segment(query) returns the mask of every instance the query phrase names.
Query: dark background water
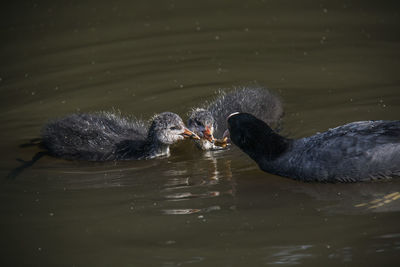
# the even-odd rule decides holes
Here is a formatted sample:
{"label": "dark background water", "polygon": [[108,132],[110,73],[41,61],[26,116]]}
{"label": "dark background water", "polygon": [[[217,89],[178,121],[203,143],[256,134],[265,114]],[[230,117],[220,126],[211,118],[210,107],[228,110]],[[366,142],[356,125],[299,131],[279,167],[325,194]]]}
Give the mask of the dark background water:
{"label": "dark background water", "polygon": [[114,109],[146,119],[157,112],[174,111],[186,119],[188,110],[212,98],[218,89],[239,86],[266,86],[281,96],[285,107],[284,133],[293,137],[303,137],[351,121],[377,119],[400,119],[400,109],[400,8],[396,1],[325,1],[113,1],[39,1],[25,1],[3,4],[1,9],[0,78],[0,118],[1,128],[0,241],[2,266],[258,266],[262,265],[353,266],[398,266],[400,258],[400,181],[350,184],[306,184],[261,172],[248,157],[235,148],[219,153],[204,153],[196,150],[189,141],[172,147],[172,157],[165,159],[131,162],[94,163],[66,161],[47,157],[42,159],[14,180],[4,178],[18,163],[15,158],[29,159],[39,150],[35,148],[18,148],[19,144],[39,136],[41,126],[49,119],[71,113]]}

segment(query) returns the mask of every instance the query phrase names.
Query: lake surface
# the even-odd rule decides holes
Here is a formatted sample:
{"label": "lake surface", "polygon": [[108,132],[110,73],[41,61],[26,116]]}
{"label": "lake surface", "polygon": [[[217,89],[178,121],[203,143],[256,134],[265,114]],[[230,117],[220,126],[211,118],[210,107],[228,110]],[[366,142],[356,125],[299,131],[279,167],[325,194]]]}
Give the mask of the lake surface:
{"label": "lake surface", "polygon": [[283,134],[298,138],[357,120],[400,119],[400,8],[396,1],[232,1],[169,1],[63,1],[15,2],[1,7],[0,75],[1,173],[0,196],[1,266],[287,266],[301,264],[307,266],[400,266],[400,180],[350,184],[328,184],[304,183],[264,173],[244,154],[234,147],[227,151],[206,153],[197,150],[190,141],[173,146],[171,158],[157,160],[99,163],[77,162],[45,157],[13,179],[4,178],[10,171],[20,165],[16,158],[28,160],[40,149],[18,147],[22,143],[39,136],[42,125],[51,119],[72,113],[114,109],[146,119],[158,112],[171,111],[180,114],[186,120],[188,110],[213,98],[220,88],[231,89],[236,86],[265,86],[281,96],[284,106]]}

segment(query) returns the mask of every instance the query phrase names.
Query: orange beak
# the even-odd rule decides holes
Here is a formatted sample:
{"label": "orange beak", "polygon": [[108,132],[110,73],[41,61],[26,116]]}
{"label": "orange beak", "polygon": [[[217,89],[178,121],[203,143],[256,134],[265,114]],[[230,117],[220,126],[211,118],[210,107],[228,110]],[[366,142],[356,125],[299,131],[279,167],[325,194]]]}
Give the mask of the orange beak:
{"label": "orange beak", "polygon": [[209,141],[212,142],[214,141],[214,138],[209,127],[206,127],[204,131],[203,132],[204,138]]}
{"label": "orange beak", "polygon": [[185,138],[197,139],[198,141],[200,138],[200,137],[191,131],[186,128],[185,128],[183,133],[181,135]]}

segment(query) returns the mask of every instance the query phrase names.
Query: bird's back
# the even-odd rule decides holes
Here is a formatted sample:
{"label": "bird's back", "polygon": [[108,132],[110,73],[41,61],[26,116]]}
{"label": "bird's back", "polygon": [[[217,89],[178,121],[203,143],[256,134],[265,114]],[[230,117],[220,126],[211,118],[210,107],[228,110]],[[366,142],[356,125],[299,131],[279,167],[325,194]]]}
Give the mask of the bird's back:
{"label": "bird's back", "polygon": [[216,124],[216,128],[214,131],[214,135],[220,138],[225,130],[227,129],[227,124],[226,120],[229,115],[234,112],[243,112],[252,114],[272,126],[277,124],[283,114],[282,104],[279,98],[268,90],[264,88],[240,88],[228,93],[221,91],[218,97],[205,108],[212,113]]}
{"label": "bird's back", "polygon": [[297,176],[303,177],[303,180],[318,180],[334,182],[335,181],[345,182],[370,180],[395,176],[400,175],[400,121],[361,121],[347,124],[310,137],[305,138],[294,141],[290,153],[284,156],[287,163],[286,169],[291,175],[295,173],[294,169],[296,169]]}
{"label": "bird's back", "polygon": [[134,140],[137,142],[144,142],[147,135],[147,125],[143,122],[139,120],[129,120],[111,113],[102,112],[94,114],[75,114],[56,120],[52,121],[45,125],[42,131],[43,143],[50,153],[55,156],[67,159],[89,160],[96,161],[112,160],[116,158],[116,146],[120,143],[126,140]]}

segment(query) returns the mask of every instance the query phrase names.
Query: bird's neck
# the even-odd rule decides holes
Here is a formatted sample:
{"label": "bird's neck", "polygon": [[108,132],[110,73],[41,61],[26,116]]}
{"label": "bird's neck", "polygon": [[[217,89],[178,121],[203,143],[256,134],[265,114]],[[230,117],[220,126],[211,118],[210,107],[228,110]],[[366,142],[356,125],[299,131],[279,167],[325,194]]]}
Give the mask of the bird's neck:
{"label": "bird's neck", "polygon": [[292,141],[291,139],[288,139],[278,134],[272,130],[268,132],[268,133],[258,140],[255,140],[256,143],[252,145],[250,150],[248,154],[257,162],[262,161],[272,161],[278,158],[283,154],[290,148]]}
{"label": "bird's neck", "polygon": [[145,158],[152,158],[168,156],[170,155],[170,152],[169,145],[165,144],[162,143],[157,140],[155,140],[152,138],[148,138],[145,143],[144,146],[144,150]]}
{"label": "bird's neck", "polygon": [[263,145],[264,149],[268,152],[265,155],[265,156],[267,160],[273,160],[277,158],[287,151],[289,149],[290,145],[292,142],[292,140],[284,137],[278,134],[273,131],[271,131],[268,142],[264,142]]}

